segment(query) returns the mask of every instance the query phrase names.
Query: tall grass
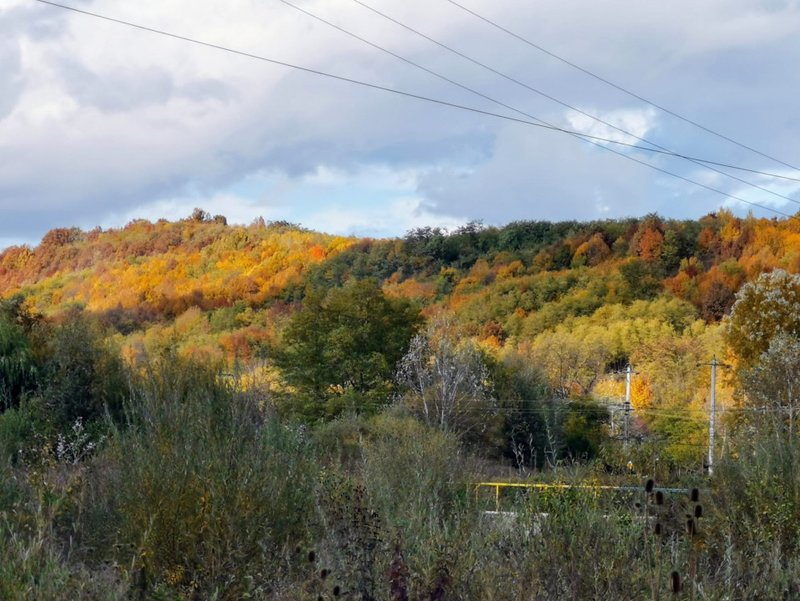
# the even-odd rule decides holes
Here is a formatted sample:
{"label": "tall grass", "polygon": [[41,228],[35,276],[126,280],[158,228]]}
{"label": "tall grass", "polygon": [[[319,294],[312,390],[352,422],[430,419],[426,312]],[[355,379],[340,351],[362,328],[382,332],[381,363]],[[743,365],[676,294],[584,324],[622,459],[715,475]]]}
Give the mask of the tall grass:
{"label": "tall grass", "polygon": [[[712,478],[703,480],[698,499],[641,488],[628,497],[574,488],[504,498],[505,515],[488,515],[474,489],[480,466],[455,436],[429,428],[396,408],[370,418],[345,417],[315,432],[276,419],[256,392],[240,390],[216,369],[166,356],[132,373],[123,421],[110,424],[97,449],[63,453],[48,447],[29,449],[13,462],[0,460],[0,600],[118,599],[177,600],[212,599],[308,600],[341,598],[362,601],[584,600],[735,600],[800,598],[800,448],[797,438],[754,437],[736,443],[719,463]],[[28,428],[21,411],[2,416],[10,450],[20,445]],[[561,473],[564,482],[583,483],[592,469]],[[64,444],[84,445],[82,430]]]}
{"label": "tall grass", "polygon": [[87,543],[98,549],[99,556],[112,557],[121,565],[127,565],[142,592],[151,588],[168,587],[204,598],[237,598],[273,587],[286,550],[307,539],[313,505],[314,459],[307,442],[299,431],[265,418],[254,395],[237,392],[208,369],[172,358],[152,363],[134,385],[135,393],[128,407],[128,427],[115,432],[104,452],[96,458],[87,500],[92,509],[85,517]]}

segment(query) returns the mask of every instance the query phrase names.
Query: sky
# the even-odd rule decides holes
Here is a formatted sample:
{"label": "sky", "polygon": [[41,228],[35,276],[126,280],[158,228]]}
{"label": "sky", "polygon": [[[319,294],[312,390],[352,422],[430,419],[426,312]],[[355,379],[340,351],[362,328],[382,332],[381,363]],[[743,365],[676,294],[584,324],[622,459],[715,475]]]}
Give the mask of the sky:
{"label": "sky", "polygon": [[[80,14],[31,0],[0,0],[0,246],[36,244],[51,227],[121,227],[133,219],[184,218],[197,206],[239,224],[257,219],[286,220],[329,233],[376,237],[397,236],[422,225],[452,229],[475,219],[494,226],[522,219],[599,219],[653,214],[691,219],[725,207],[739,214],[794,214],[800,206],[800,182],[723,168],[716,172],[685,160],[604,142],[590,144],[571,135],[332,79]],[[644,138],[674,152],[800,179],[800,119],[797,109],[800,72],[800,2],[776,0],[566,1],[458,0],[464,7],[520,36],[513,37],[447,0],[138,0],[59,0],[70,6],[243,52],[484,111],[629,143]],[[565,64],[518,38],[523,39],[694,122],[772,157],[768,158],[723,139]],[[476,61],[472,62],[381,16],[370,7]],[[341,28],[392,52],[395,57],[343,32]]]}

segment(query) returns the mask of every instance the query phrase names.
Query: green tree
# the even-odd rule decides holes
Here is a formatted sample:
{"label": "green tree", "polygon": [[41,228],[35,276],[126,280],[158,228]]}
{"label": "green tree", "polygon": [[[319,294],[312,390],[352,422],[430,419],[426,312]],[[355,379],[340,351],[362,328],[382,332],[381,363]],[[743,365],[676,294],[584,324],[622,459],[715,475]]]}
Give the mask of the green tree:
{"label": "green tree", "polygon": [[623,299],[629,302],[639,299],[651,299],[657,296],[662,289],[662,282],[657,271],[659,267],[655,264],[649,263],[639,258],[633,258],[619,266],[619,269],[624,285],[622,293]]}
{"label": "green tree", "polygon": [[567,405],[565,418],[563,426],[564,446],[564,451],[569,459],[590,459],[598,453],[602,444],[608,440],[607,425],[609,421],[609,415],[607,409],[594,401],[586,400],[573,400]]}
{"label": "green tree", "polygon": [[283,333],[283,347],[276,353],[275,360],[285,380],[294,390],[294,399],[301,404],[294,408],[307,418],[332,417],[348,407],[368,411],[389,400],[393,389],[392,378],[395,365],[404,354],[420,322],[418,309],[406,300],[386,297],[374,280],[352,281],[341,288],[331,290],[324,296],[316,292],[308,294],[301,309],[292,316]]}
{"label": "green tree", "polygon": [[513,348],[506,347],[502,360],[492,360],[488,362],[502,424],[503,443],[502,452],[519,469],[544,467],[547,463],[552,467],[558,458],[561,446],[561,427],[563,420],[563,403],[553,397],[544,372],[526,355]]}
{"label": "green tree", "polygon": [[38,368],[37,355],[34,346],[32,333],[39,324],[39,317],[29,312],[25,306],[25,302],[23,296],[15,296],[8,299],[0,299],[0,410],[17,406],[24,393],[34,390],[37,385]]}

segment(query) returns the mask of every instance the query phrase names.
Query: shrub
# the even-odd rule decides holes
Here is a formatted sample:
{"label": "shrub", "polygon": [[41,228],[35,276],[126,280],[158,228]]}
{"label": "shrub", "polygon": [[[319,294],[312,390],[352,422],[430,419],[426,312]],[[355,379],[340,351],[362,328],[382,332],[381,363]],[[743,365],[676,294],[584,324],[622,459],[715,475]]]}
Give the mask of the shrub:
{"label": "shrub", "polygon": [[42,430],[42,418],[36,401],[25,401],[21,406],[15,409],[10,409],[0,414],[0,464],[8,462],[16,464],[25,450],[34,442],[36,432]]}
{"label": "shrub", "polygon": [[276,579],[275,570],[286,547],[305,540],[313,503],[314,462],[309,445],[299,431],[265,418],[259,410],[257,400],[220,382],[213,369],[167,357],[150,365],[135,386],[135,393],[128,407],[128,427],[116,432],[105,453],[97,458],[90,498],[95,510],[85,518],[91,542],[115,557],[120,564],[129,566],[141,590],[164,587],[206,598],[236,598],[262,590]]}
{"label": "shrub", "polygon": [[108,412],[114,419],[121,420],[123,401],[128,389],[122,362],[117,351],[110,347],[98,325],[87,316],[79,312],[74,312],[67,315],[63,323],[51,329],[47,343],[47,358],[41,392],[42,397],[49,411],[52,423],[57,431],[63,431],[71,427],[78,418],[88,424],[101,418]]}

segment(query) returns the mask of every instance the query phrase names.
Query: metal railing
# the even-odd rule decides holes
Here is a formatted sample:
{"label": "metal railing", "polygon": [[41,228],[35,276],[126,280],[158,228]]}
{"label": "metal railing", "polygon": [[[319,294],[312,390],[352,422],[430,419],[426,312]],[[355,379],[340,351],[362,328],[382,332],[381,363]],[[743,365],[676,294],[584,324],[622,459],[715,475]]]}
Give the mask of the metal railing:
{"label": "metal railing", "polygon": [[[519,488],[540,490],[553,489],[576,489],[599,490],[610,490],[628,492],[644,492],[644,486],[623,486],[605,485],[583,484],[579,485],[565,484],[543,483],[503,482],[480,482],[475,485],[476,497],[481,488],[493,488],[495,495],[495,511],[500,513],[500,494],[502,489],[509,488]],[[655,487],[653,491],[660,491],[667,493],[688,494],[691,490],[687,488],[675,488]]]}

